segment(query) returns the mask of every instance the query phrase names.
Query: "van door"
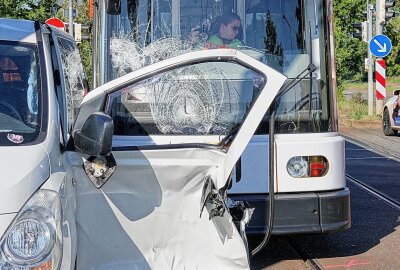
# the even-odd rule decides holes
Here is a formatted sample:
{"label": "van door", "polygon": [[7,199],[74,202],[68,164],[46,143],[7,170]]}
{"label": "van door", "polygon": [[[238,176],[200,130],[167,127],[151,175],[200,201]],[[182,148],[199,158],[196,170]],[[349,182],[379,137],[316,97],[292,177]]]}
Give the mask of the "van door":
{"label": "van door", "polygon": [[[101,156],[91,156],[86,153],[71,152],[71,160],[75,160],[74,173],[77,183],[77,227],[78,245],[77,266],[81,269],[249,269],[249,263],[243,225],[249,221],[244,217],[241,225],[233,221],[226,203],[226,189],[230,185],[231,173],[271,103],[286,79],[283,75],[245,54],[229,49],[216,49],[184,54],[141,69],[97,88],[86,96],[82,104],[73,134],[76,145],[81,145],[79,141],[83,132],[90,138],[90,125],[97,125],[91,120],[104,113],[112,119],[114,133],[112,151]],[[191,144],[181,144],[174,142],[172,136],[182,131],[196,135],[208,134],[228,134],[224,140],[222,135],[214,142],[204,142],[204,137],[198,135]],[[147,135],[151,145],[139,146],[129,139],[129,134]],[[164,134],[163,140],[155,140],[151,134]],[[244,216],[251,215],[251,211],[244,210]]]}

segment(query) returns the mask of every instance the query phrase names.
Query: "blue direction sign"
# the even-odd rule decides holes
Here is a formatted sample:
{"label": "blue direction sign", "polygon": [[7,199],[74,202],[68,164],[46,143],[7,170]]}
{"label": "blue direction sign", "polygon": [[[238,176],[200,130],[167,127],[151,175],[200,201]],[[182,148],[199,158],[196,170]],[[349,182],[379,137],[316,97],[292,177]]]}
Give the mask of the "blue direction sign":
{"label": "blue direction sign", "polygon": [[375,35],[371,40],[369,44],[369,48],[372,54],[379,58],[383,58],[389,54],[392,48],[392,44],[390,39],[385,35]]}

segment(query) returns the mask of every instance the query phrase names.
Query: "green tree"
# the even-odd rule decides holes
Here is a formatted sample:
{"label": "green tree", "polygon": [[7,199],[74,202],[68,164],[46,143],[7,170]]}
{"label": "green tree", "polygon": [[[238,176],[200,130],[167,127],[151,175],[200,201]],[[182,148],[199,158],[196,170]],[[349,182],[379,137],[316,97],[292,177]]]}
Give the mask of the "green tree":
{"label": "green tree", "polygon": [[[88,40],[82,40],[82,42],[78,44],[78,46],[87,77],[90,85],[91,84],[92,72],[92,48],[91,44],[92,36],[90,32]],[[74,0],[73,4],[73,8],[77,10],[77,16],[74,20],[75,23],[79,23],[83,25],[92,25],[92,19],[88,15],[88,11],[89,7],[88,0],[82,0],[79,6]],[[58,10],[57,15],[62,21],[68,22],[69,18],[65,17],[63,13],[63,9],[68,9],[68,1],[64,1],[63,6]]]}
{"label": "green tree", "polygon": [[14,18],[23,19],[44,21],[49,18],[50,18],[51,14],[51,9],[55,4],[56,0],[0,0],[0,17],[7,18]]}
{"label": "green tree", "polygon": [[339,87],[345,80],[358,79],[365,79],[364,60],[367,54],[367,44],[359,40],[352,37],[353,29],[352,23],[359,22],[366,20],[365,10],[366,8],[366,4],[365,0],[334,0],[335,32],[335,36],[336,44],[335,42],[336,57],[337,73],[338,83]]}
{"label": "green tree", "polygon": [[[384,29],[384,33],[391,39],[393,47],[391,53],[387,56],[386,60],[387,70],[387,76],[400,76],[400,17],[395,17],[390,20],[386,25]],[[400,6],[398,3],[394,9],[396,14],[400,14]]]}

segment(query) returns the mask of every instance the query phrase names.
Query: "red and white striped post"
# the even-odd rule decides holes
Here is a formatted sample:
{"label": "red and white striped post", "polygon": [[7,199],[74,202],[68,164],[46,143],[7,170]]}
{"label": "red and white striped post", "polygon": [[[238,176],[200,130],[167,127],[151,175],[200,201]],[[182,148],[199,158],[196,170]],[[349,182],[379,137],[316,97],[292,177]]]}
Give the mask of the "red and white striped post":
{"label": "red and white striped post", "polygon": [[385,60],[381,59],[377,59],[376,62],[375,72],[376,78],[376,114],[379,115],[383,112],[383,104],[384,100],[386,97],[386,64]]}
{"label": "red and white striped post", "polygon": [[386,65],[385,60],[379,59],[377,60],[376,61],[376,68],[375,72],[376,78],[376,98],[378,99],[382,99],[386,98]]}

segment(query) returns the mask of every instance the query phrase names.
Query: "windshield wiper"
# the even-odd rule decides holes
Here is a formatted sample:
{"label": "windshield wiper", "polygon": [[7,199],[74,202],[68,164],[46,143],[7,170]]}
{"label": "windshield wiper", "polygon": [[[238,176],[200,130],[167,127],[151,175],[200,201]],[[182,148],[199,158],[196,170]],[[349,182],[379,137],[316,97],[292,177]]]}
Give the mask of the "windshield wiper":
{"label": "windshield wiper", "polygon": [[218,144],[218,146],[223,147],[225,147],[229,145],[234,139],[236,135],[240,129],[240,128],[242,124],[236,124],[232,130],[226,135],[224,136]]}
{"label": "windshield wiper", "polygon": [[308,77],[312,76],[312,73],[318,68],[313,64],[311,63],[293,79],[287,83],[286,82],[278,93],[276,97],[277,99],[285,94],[295,86],[302,81]]}
{"label": "windshield wiper", "polygon": [[[287,83],[284,84],[278,93],[275,99],[275,100],[279,98],[289,91],[295,86],[306,78],[313,75],[311,74],[317,69],[315,65],[313,64],[309,64],[306,69],[305,69],[301,72],[292,80]],[[218,146],[223,147],[225,147],[229,145],[234,139],[239,130],[240,130],[242,123],[238,124],[236,124],[236,125],[228,134],[224,136],[218,144]]]}

